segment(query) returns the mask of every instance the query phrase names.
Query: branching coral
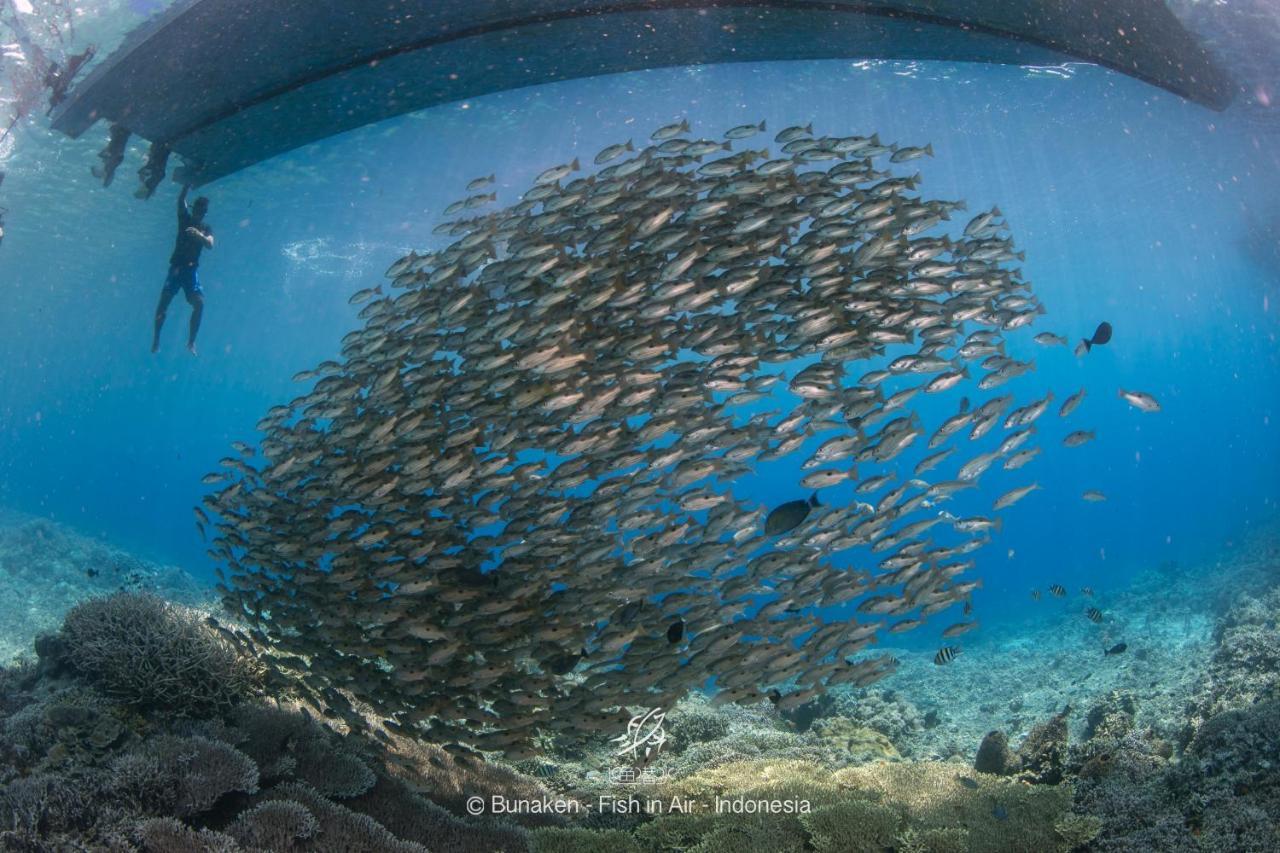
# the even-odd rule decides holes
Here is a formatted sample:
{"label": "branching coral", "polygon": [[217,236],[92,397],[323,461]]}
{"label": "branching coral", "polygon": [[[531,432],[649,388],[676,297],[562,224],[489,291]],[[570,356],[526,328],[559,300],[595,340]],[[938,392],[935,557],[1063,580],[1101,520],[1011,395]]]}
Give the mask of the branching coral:
{"label": "branching coral", "polygon": [[174,735],[162,735],[147,741],[137,752],[126,754],[114,765],[120,786],[136,791],[144,784],[151,793],[135,800],[145,803],[148,799],[157,812],[162,808],[181,818],[206,812],[220,799],[232,792],[251,794],[257,791],[257,768],[244,754],[227,744],[205,738],[180,738]]}
{"label": "branching coral", "polygon": [[240,853],[240,848],[232,837],[205,829],[197,830],[174,818],[154,818],[140,822],[134,832],[134,839],[144,853],[175,853],[180,850],[186,853]]}
{"label": "branching coral", "polygon": [[820,853],[878,853],[893,846],[904,818],[900,812],[890,806],[868,800],[852,800],[816,808],[799,819],[807,831],[813,848]]}
{"label": "branching coral", "polygon": [[115,698],[141,708],[183,715],[199,715],[224,711],[252,694],[261,678],[259,666],[203,621],[201,615],[145,593],[121,593],[80,603],[67,614],[60,636],[67,660],[79,674]]}
{"label": "branching coral", "polygon": [[271,790],[267,795],[272,800],[280,800],[301,807],[313,817],[316,825],[316,841],[308,847],[320,853],[340,853],[344,851],[378,851],[382,853],[428,853],[428,847],[399,839],[371,817],[329,801],[309,786],[298,783],[287,783]]}
{"label": "branching coral", "polygon": [[320,824],[307,808],[298,803],[287,800],[271,800],[241,813],[228,828],[228,833],[244,847],[284,852],[303,849],[300,843],[315,836],[320,831]]}

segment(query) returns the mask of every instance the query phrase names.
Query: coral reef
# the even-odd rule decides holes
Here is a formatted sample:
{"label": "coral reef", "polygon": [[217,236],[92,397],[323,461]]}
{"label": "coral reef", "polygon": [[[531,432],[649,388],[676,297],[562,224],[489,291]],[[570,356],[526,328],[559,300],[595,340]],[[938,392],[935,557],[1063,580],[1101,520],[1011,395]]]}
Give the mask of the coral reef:
{"label": "coral reef", "polygon": [[894,759],[901,757],[888,737],[876,730],[863,726],[848,718],[842,717],[827,717],[816,722],[811,731],[828,758],[839,763],[858,763],[871,760]]}
{"label": "coral reef", "polygon": [[[548,741],[552,751],[512,767],[424,742],[402,728],[386,728],[337,694],[312,702],[307,689],[272,691],[273,703],[235,673],[237,646],[196,612],[139,593],[116,594],[75,606],[61,630],[39,639],[39,659],[0,669],[0,849],[146,851],[380,851],[445,853],[615,850],[624,853],[795,851],[930,853],[1019,850],[1106,853],[1137,851],[1267,853],[1280,848],[1280,702],[1275,666],[1280,657],[1280,588],[1204,598],[1217,614],[1203,625],[1203,660],[1172,669],[1157,653],[1118,662],[1090,654],[1101,676],[1073,693],[1047,694],[1030,681],[1026,698],[944,707],[926,695],[919,706],[884,686],[829,694],[783,715],[771,703],[714,705],[698,692],[677,702],[666,715],[667,742],[652,764],[653,784],[620,784],[609,776],[620,760],[608,735],[560,733]],[[536,800],[552,792],[585,805],[582,815],[537,814],[471,817],[467,797]],[[775,813],[716,811],[717,802],[805,802],[808,808]],[[189,678],[192,701],[161,701],[138,686],[148,677],[170,696]],[[951,761],[916,760],[906,753],[938,750],[955,739]],[[87,647],[102,655],[100,667],[76,662],[77,650]],[[634,808],[620,813],[594,808],[601,795]],[[1056,679],[1067,665],[1042,656],[1036,660]],[[1147,688],[1168,675],[1177,688],[1160,694]],[[152,654],[126,648],[140,631]],[[975,732],[975,720],[1007,724]],[[118,670],[123,691],[101,675]],[[1181,581],[1167,569],[1162,576],[1177,590]],[[1206,674],[1202,689],[1189,682],[1197,671]]]}
{"label": "coral reef", "polygon": [[974,769],[978,772],[1000,775],[1004,775],[1014,772],[1018,769],[1018,763],[1010,752],[1006,735],[998,730],[993,730],[986,735],[979,746],[974,763]]}
{"label": "coral reef", "polygon": [[1066,723],[1066,711],[1034,727],[1018,748],[1016,756],[1020,769],[1020,777],[1035,784],[1045,784],[1054,785],[1062,781],[1068,741],[1068,729]]}
{"label": "coral reef", "polygon": [[[1152,728],[1139,726],[1140,702],[1125,692],[1112,692],[1087,712],[1088,740],[1072,750],[1071,762],[1077,779],[1076,809],[1102,822],[1089,849],[1099,851],[1161,850],[1176,853],[1207,850],[1252,853],[1280,849],[1280,747],[1280,698],[1275,697],[1277,649],[1280,639],[1276,629],[1280,587],[1247,594],[1239,594],[1220,617],[1213,633],[1215,640],[1205,685],[1187,705],[1178,733],[1186,747],[1178,758],[1172,742]],[[1274,567],[1274,551],[1267,551],[1265,559]]]}
{"label": "coral reef", "polygon": [[1214,630],[1214,647],[1207,674],[1197,695],[1193,698],[1186,725],[1179,734],[1182,745],[1190,743],[1200,726],[1219,713],[1242,708],[1265,698],[1280,696],[1280,586],[1261,596],[1240,594]]}
{"label": "coral reef", "polygon": [[198,715],[223,711],[255,693],[263,674],[253,657],[239,649],[205,621],[201,613],[175,605],[148,593],[123,592],[77,604],[67,615],[56,642],[43,645],[42,663],[55,669],[65,664],[73,668],[80,676],[122,702],[141,709],[160,708],[175,714]]}
{"label": "coral reef", "polygon": [[[42,661],[0,671],[0,849],[151,851],[366,851],[456,853],[529,850],[528,834],[519,822],[466,816],[464,798],[475,794],[538,797],[548,794],[536,781],[478,757],[460,757],[395,733],[326,721],[319,709],[299,701],[265,705],[248,687],[234,654],[200,616],[143,594],[123,593],[75,606]],[[530,825],[548,825],[560,820],[554,816],[529,820]],[[189,684],[185,701],[177,692]]]}
{"label": "coral reef", "polygon": [[21,601],[23,606],[7,608],[0,638],[0,665],[31,651],[33,640],[41,633],[55,631],[69,608],[84,600],[118,590],[151,591],[171,601],[193,606],[206,606],[215,599],[208,587],[177,567],[158,565],[84,536],[48,520],[6,512],[0,515],[0,601]]}

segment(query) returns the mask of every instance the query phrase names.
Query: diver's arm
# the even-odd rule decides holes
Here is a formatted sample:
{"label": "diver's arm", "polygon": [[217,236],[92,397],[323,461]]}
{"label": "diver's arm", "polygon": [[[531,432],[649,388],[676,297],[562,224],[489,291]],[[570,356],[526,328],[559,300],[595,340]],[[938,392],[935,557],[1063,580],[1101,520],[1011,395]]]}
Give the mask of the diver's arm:
{"label": "diver's arm", "polygon": [[206,249],[212,249],[214,245],[214,239],[211,231],[205,231],[196,226],[189,226],[185,228],[185,233],[198,238],[204,243]]}

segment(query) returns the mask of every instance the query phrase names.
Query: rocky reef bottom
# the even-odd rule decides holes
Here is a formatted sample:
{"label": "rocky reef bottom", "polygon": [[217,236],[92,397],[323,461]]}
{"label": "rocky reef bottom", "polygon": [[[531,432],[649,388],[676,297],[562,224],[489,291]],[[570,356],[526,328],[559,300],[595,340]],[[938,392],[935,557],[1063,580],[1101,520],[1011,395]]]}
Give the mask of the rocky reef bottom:
{"label": "rocky reef bottom", "polygon": [[[119,583],[95,597],[67,591],[77,604],[34,642],[33,653],[0,671],[0,851],[382,851],[590,853],[708,853],[1030,851],[1275,851],[1280,846],[1280,540],[1271,533],[1238,546],[1212,576],[1221,594],[1204,594],[1206,570],[1156,569],[1107,601],[1109,635],[1089,634],[1076,613],[1046,616],[1043,638],[1001,636],[971,645],[957,664],[941,669],[904,653],[901,672],[871,688],[833,692],[783,715],[770,704],[718,706],[695,694],[668,711],[662,725],[667,740],[639,769],[608,735],[549,739],[539,757],[512,764],[422,742],[381,722],[345,695],[312,684],[300,662],[276,658],[206,611]],[[67,533],[46,527],[20,541],[53,543],[60,553],[88,548]],[[1104,657],[1101,647],[1124,637],[1127,652]],[[150,579],[161,575],[145,565],[134,568]]]}

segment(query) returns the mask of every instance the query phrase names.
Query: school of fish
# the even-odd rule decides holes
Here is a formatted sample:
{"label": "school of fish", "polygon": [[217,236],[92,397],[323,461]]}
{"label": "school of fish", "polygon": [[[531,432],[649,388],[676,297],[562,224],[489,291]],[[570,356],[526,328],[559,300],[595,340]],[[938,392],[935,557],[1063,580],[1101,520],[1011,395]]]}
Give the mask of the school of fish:
{"label": "school of fish", "polygon": [[[645,147],[629,141],[602,150],[589,177],[576,160],[544,170],[517,204],[491,212],[493,176],[475,179],[435,232],[452,240],[445,248],[400,257],[387,272],[388,284],[354,294],[364,325],[342,339],[341,357],[295,376],[306,392],[262,418],[258,447],[242,442],[204,482],[215,489],[194,512],[219,568],[222,601],[258,640],[294,657],[306,683],[342,714],[354,696],[395,727],[512,758],[534,755],[543,734],[624,731],[636,708],[665,707],[714,678],[715,701],[797,706],[837,684],[868,685],[895,670],[896,659],[864,653],[881,632],[908,631],[949,610],[971,611],[973,553],[999,529],[1001,517],[951,515],[938,507],[997,463],[1012,471],[1032,461],[1036,422],[1052,404],[1052,392],[1015,407],[1013,392],[951,407],[954,413],[929,432],[911,401],[945,395],[972,374],[984,392],[1026,376],[1033,364],[1005,356],[1005,338],[1030,328],[1043,313],[998,208],[956,221],[965,204],[919,196],[920,175],[894,174],[893,166],[932,155],[932,148],[884,145],[877,136],[818,137],[810,127],[790,127],[757,147],[765,122],[732,128],[719,139],[695,138],[684,121],[657,130]],[[803,462],[796,492],[764,505],[743,495],[757,469],[785,457]],[[993,512],[1018,503],[1039,487],[1031,482],[997,498]],[[907,472],[897,460],[912,444],[931,453]],[[1135,407],[1155,410],[1147,394],[1120,392]],[[944,638],[978,627],[956,618]],[[1069,448],[1094,437],[1082,431],[1068,437]],[[848,604],[858,617],[826,618]]]}

